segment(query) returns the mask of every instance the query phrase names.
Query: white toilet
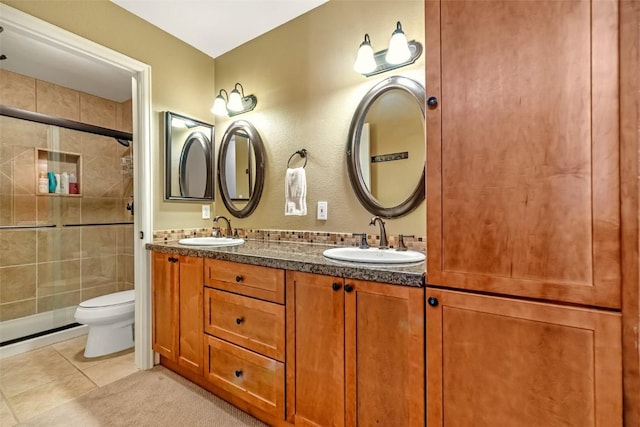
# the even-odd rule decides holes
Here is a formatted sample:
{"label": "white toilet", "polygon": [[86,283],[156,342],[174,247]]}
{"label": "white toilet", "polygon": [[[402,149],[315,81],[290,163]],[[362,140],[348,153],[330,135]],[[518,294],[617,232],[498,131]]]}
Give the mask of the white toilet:
{"label": "white toilet", "polygon": [[134,290],[126,290],[90,299],[81,303],[75,313],[75,319],[78,323],[88,325],[89,329],[84,356],[89,358],[102,356],[130,348],[134,345],[134,308],[135,294]]}

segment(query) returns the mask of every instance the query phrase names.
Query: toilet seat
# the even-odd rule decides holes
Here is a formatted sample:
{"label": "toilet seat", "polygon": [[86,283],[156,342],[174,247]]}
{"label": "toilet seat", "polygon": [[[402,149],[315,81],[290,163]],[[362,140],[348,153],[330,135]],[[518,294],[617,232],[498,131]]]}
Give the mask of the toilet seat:
{"label": "toilet seat", "polygon": [[86,308],[97,308],[108,307],[127,304],[135,302],[135,290],[127,290],[97,297],[84,301],[79,304],[79,307]]}
{"label": "toilet seat", "polygon": [[134,332],[135,290],[129,290],[101,296],[84,301],[79,304],[74,315],[76,322],[90,326],[89,330],[84,355],[88,358],[101,356],[117,352],[134,346]]}

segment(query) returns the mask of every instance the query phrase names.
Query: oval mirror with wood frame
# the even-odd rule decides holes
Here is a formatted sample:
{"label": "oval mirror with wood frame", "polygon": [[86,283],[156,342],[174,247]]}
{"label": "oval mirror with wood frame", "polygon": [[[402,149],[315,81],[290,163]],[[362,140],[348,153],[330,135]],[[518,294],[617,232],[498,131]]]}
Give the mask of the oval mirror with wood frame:
{"label": "oval mirror with wood frame", "polygon": [[352,187],[359,201],[370,213],[386,218],[396,218],[406,215],[416,209],[425,200],[425,89],[418,81],[402,76],[392,76],[378,83],[365,94],[355,111],[350,127],[347,148],[347,169]]}
{"label": "oval mirror with wood frame", "polygon": [[222,138],[218,162],[218,180],[223,202],[230,214],[238,218],[250,216],[257,207],[261,197],[264,185],[265,149],[260,135],[252,124],[244,120],[237,120],[230,124]]}

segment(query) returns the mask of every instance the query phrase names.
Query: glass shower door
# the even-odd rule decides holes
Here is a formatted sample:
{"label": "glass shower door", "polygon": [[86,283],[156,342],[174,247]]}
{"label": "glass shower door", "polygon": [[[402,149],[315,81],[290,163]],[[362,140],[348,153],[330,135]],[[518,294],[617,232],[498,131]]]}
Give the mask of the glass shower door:
{"label": "glass shower door", "polygon": [[[73,325],[75,308],[82,301],[96,296],[133,288],[133,217],[126,207],[132,196],[133,176],[130,166],[131,148],[118,144],[114,138],[8,117],[0,116],[0,342],[4,344],[30,336]],[[67,184],[72,174],[77,181],[77,187],[67,185],[60,188],[61,183]],[[51,177],[55,179],[57,187],[50,189]]]}

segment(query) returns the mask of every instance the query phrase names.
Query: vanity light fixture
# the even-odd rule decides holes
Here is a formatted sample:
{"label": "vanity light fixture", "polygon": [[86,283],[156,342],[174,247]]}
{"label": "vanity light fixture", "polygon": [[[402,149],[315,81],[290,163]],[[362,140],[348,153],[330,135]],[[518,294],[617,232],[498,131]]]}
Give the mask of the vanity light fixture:
{"label": "vanity light fixture", "polygon": [[377,65],[374,56],[374,52],[371,46],[370,41],[369,35],[365,33],[364,40],[360,45],[358,51],[356,60],[354,64],[354,70],[359,73],[364,74],[368,73],[376,69]]}
{"label": "vanity light fixture", "polygon": [[354,66],[354,70],[368,77],[374,75],[414,63],[420,56],[423,49],[421,44],[414,40],[408,41],[402,29],[400,21],[397,21],[396,28],[392,34],[389,44],[389,48],[378,52],[374,52],[371,46],[369,35],[365,34],[364,40],[360,45]]}
{"label": "vanity light fixture", "polygon": [[224,115],[233,116],[238,115],[253,110],[257,104],[257,99],[255,95],[244,95],[243,87],[240,83],[236,83],[233,90],[228,95],[226,100],[223,95],[223,91],[226,96],[227,92],[223,89],[221,89],[215,100],[211,110],[213,114],[220,116]]}
{"label": "vanity light fixture", "polygon": [[[211,111],[214,115],[221,116],[227,114],[227,103],[228,95],[225,89],[221,89],[219,93],[216,97],[212,106]],[[224,91],[225,96],[222,95]]]}

